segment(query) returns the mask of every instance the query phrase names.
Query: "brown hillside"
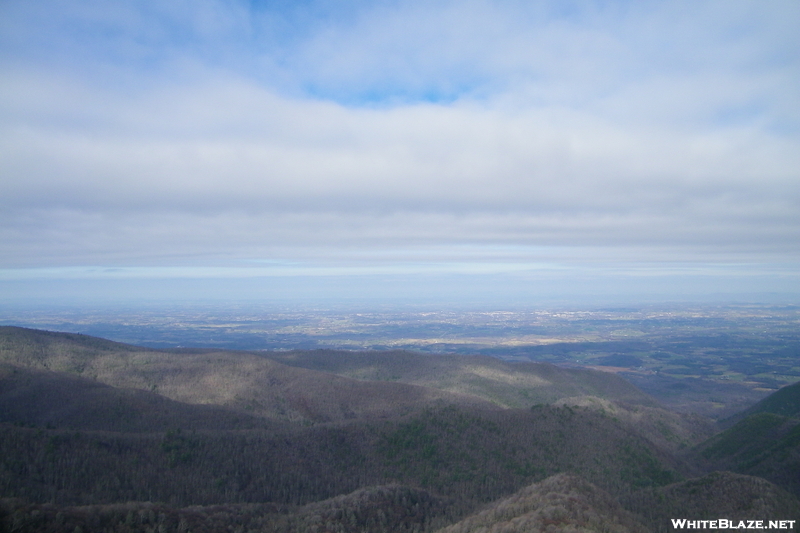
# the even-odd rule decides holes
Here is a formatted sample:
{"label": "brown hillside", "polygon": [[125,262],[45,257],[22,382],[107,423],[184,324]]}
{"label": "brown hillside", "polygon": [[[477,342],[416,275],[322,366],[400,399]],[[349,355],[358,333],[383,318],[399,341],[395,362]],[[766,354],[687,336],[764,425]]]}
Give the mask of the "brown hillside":
{"label": "brown hillside", "polygon": [[285,533],[318,531],[331,533],[368,532],[419,532],[427,529],[430,523],[445,520],[448,503],[424,490],[398,485],[367,487],[348,494],[303,506],[295,513],[281,517],[273,518],[270,531]]}
{"label": "brown hillside", "polygon": [[191,405],[175,401],[150,392],[132,389],[121,389],[68,373],[37,370],[0,363],[0,422],[32,427],[63,428],[131,432],[165,431],[176,428],[214,430],[244,429],[274,427],[279,423],[222,407],[210,405]]}
{"label": "brown hillside", "polygon": [[553,405],[576,406],[592,409],[618,420],[663,449],[675,452],[686,450],[706,440],[714,434],[715,426],[711,420],[699,415],[676,413],[663,408],[631,404],[589,396],[566,398],[557,401]]}
{"label": "brown hillside", "polygon": [[537,531],[578,533],[583,532],[646,533],[645,529],[606,492],[576,476],[565,474],[560,474],[524,488],[513,495],[494,504],[490,507],[455,524],[441,529],[438,533],[523,533]]}
{"label": "brown hillside", "polygon": [[491,407],[489,403],[477,398],[408,384],[385,382],[367,382],[310,370],[290,367],[249,353],[238,352],[186,353],[143,352],[139,353],[120,352],[98,358],[92,368],[99,380],[115,386],[151,390],[172,399],[188,403],[221,405],[241,409],[258,415],[282,420],[322,422],[367,417],[398,417],[432,403],[453,403],[474,406]]}
{"label": "brown hillside", "polygon": [[547,363],[508,362],[488,356],[430,355],[398,350],[382,352],[354,352],[326,350],[266,353],[270,359],[287,365],[317,370],[363,380],[383,380],[400,382],[482,397],[503,407],[522,408],[542,403],[550,403],[562,398],[580,396],[592,396],[640,405],[659,406],[657,401],[617,375],[588,369],[564,368]]}
{"label": "brown hillside", "polygon": [[119,352],[148,351],[145,349],[86,335],[48,331],[9,326],[0,326],[0,361],[28,367],[63,371],[81,374],[86,370],[86,365],[100,355]]}
{"label": "brown hillside", "polygon": [[321,422],[366,417],[392,417],[408,413],[427,405],[438,403],[490,408],[491,404],[479,398],[410,384],[387,382],[368,382],[301,368],[290,367],[255,354],[244,352],[171,352],[142,349],[85,336],[6,327],[0,330],[0,361],[27,367],[72,373],[117,387],[151,391],[176,401],[194,404],[210,404],[239,409],[252,414],[281,420]]}

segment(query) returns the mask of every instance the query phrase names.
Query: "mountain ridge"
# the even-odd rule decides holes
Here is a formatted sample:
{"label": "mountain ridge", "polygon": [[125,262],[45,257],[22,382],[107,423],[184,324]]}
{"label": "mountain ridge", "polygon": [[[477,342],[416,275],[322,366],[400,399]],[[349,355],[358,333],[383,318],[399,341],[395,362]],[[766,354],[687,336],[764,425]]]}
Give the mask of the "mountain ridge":
{"label": "mountain ridge", "polygon": [[361,417],[385,417],[398,416],[437,402],[452,403],[493,408],[492,403],[479,397],[403,383],[363,381],[306,369],[290,367],[249,352],[191,351],[172,352],[134,347],[81,335],[46,332],[21,328],[4,327],[0,332],[0,361],[37,369],[67,372],[93,379],[111,386],[155,392],[170,399],[185,403],[218,405],[273,419],[297,422],[323,422]]}
{"label": "mountain ridge", "polygon": [[[664,531],[670,512],[712,514],[714,505],[750,506],[777,519],[791,518],[800,501],[764,479],[729,473],[708,474],[745,453],[768,454],[775,465],[785,465],[771,447],[776,435],[794,451],[794,420],[768,413],[756,414],[770,422],[707,438],[709,421],[667,411],[609,374],[533,364],[519,365],[484,357],[423,355],[410,352],[237,352],[210,350],[149,350],[80,335],[0,328],[0,493],[14,498],[0,501],[0,528],[72,533],[78,524],[87,533],[106,523],[104,531],[129,532],[132,523],[150,529],[208,531],[236,523],[282,533],[315,527],[352,532],[355,523],[370,533],[385,530],[393,520],[409,531],[422,532],[535,527],[555,531],[611,530],[623,532]],[[678,502],[672,507],[663,505],[664,498]],[[294,358],[295,367],[279,361]]]}
{"label": "mountain ridge", "polygon": [[447,391],[478,395],[504,407],[530,407],[538,403],[550,403],[565,397],[594,396],[655,407],[660,406],[658,402],[619,376],[588,369],[559,367],[550,363],[522,362],[508,362],[486,355],[425,354],[402,350],[374,351],[310,350],[283,352],[262,352],[264,357],[292,366],[317,370],[363,380],[389,380],[435,388]]}
{"label": "mountain ridge", "polygon": [[751,415],[761,413],[769,413],[791,418],[800,418],[800,381],[783,387],[776,391],[749,408],[726,419],[721,421],[722,427],[729,427],[741,420]]}

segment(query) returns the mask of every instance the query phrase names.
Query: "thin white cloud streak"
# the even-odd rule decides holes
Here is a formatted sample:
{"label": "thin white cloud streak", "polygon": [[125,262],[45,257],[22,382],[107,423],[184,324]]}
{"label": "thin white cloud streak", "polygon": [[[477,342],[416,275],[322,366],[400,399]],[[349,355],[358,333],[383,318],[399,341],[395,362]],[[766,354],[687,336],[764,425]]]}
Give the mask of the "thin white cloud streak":
{"label": "thin white cloud streak", "polygon": [[242,267],[85,267],[70,267],[15,269],[0,269],[0,282],[12,282],[61,279],[59,280],[212,279],[228,280],[262,278],[311,277],[321,276],[332,277],[352,277],[369,276],[379,278],[384,276],[489,275],[510,275],[522,280],[535,280],[562,279],[571,275],[587,276],[596,275],[601,271],[601,275],[610,277],[659,278],[680,276],[691,277],[725,277],[743,279],[769,276],[777,279],[785,278],[795,282],[800,281],[800,273],[775,266],[766,267],[762,265],[742,264],[689,263],[661,264],[656,267],[649,263],[620,265],[616,263],[607,263],[599,265],[513,262],[433,262],[426,256],[420,263],[409,262],[389,264],[320,265],[276,262],[267,266],[253,265]]}
{"label": "thin white cloud streak", "polygon": [[[341,213],[192,214],[184,213],[86,213],[74,211],[37,211],[3,224],[0,238],[4,244],[3,267],[86,265],[192,265],[226,266],[254,259],[296,260],[318,264],[377,264],[447,260],[461,263],[486,261],[594,263],[616,261],[796,262],[800,261],[792,238],[795,227],[782,228],[784,235],[758,242],[759,232],[752,230],[752,224],[733,221],[724,228],[712,225],[710,229],[698,226],[695,220],[679,221],[681,228],[669,225],[677,221],[661,218],[604,219],[592,216],[551,218],[520,214],[469,213],[461,215],[434,213],[345,214]],[[512,254],[494,259],[496,246],[530,248],[519,257]],[[453,246],[472,249],[448,258]]]}
{"label": "thin white cloud streak", "polygon": [[[790,21],[798,18],[796,3],[729,3],[645,3],[605,10],[584,7],[571,16],[553,16],[546,2],[532,7],[486,2],[410,4],[406,7],[367,4],[326,25],[313,20],[303,32],[287,37],[263,37],[284,14],[256,15],[208,1],[135,10],[102,2],[56,4],[56,14],[43,14],[54,34],[33,43],[65,45],[58,58],[80,51],[63,69],[42,59],[30,39],[5,25],[6,45],[0,109],[0,243],[3,266],[166,264],[233,260],[304,254],[290,247],[340,246],[358,248],[507,244],[636,248],[642,258],[717,256],[721,261],[769,257],[796,261],[800,236],[797,54],[798,38]],[[83,29],[123,28],[108,41],[69,25],[77,20]],[[430,92],[452,102],[440,104],[415,101]],[[362,105],[369,95],[377,95],[377,104]]]}

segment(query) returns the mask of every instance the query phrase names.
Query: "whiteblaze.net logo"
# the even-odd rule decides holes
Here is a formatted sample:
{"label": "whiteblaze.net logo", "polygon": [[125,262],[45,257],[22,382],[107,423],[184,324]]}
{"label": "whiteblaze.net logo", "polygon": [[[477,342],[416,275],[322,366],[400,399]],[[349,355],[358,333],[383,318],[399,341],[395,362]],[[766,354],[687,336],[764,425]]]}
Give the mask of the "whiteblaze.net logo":
{"label": "whiteblaze.net logo", "polygon": [[707,520],[671,519],[673,528],[678,529],[745,529],[768,530],[793,530],[796,520],[731,520],[727,519]]}

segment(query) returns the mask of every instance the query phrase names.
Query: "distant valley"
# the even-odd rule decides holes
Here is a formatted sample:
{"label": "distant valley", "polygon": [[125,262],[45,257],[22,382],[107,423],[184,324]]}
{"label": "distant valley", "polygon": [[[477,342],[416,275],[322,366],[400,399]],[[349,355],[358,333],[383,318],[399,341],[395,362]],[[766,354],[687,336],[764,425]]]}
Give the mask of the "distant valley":
{"label": "distant valley", "polygon": [[483,527],[549,527],[554,530],[670,531],[668,517],[677,516],[777,519],[800,518],[799,384],[787,386],[725,421],[674,410],[616,373],[538,362],[499,359],[483,355],[436,354],[401,350],[375,351],[310,350],[256,351],[145,348],[84,335],[0,326],[0,522],[11,531],[221,531],[235,525],[243,531],[478,531]]}
{"label": "distant valley", "polygon": [[290,310],[251,307],[161,308],[148,311],[123,310],[24,312],[17,309],[4,314],[0,308],[0,324],[24,325],[40,329],[77,332],[157,349],[182,348],[261,351],[333,350],[412,351],[418,353],[489,356],[507,361],[549,362],[564,367],[591,368],[619,374],[672,409],[722,419],[741,411],[783,386],[800,380],[800,334],[797,329],[800,311],[797,306],[741,305],[719,306],[673,306],[572,310],[445,311],[397,310],[352,311],[344,310]]}

